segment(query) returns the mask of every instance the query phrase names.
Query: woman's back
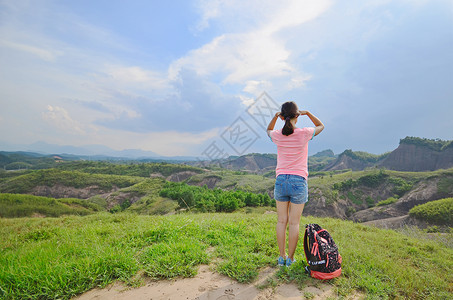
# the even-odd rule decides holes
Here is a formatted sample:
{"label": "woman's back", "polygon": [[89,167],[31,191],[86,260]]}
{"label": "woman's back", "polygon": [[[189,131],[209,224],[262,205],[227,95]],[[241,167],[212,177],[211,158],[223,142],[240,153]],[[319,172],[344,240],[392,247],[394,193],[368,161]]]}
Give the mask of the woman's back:
{"label": "woman's back", "polygon": [[287,136],[282,134],[281,130],[275,130],[269,133],[272,140],[277,146],[277,158],[276,177],[280,174],[292,174],[301,176],[307,179],[308,175],[308,166],[307,162],[308,158],[308,141],[313,138],[315,130],[313,127],[308,127],[304,128],[295,128],[293,133]]}

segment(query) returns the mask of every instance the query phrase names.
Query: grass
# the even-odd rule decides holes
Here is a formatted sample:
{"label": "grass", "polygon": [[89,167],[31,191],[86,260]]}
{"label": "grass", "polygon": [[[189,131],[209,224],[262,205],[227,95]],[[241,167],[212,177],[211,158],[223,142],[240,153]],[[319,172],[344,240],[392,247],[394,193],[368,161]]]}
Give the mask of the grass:
{"label": "grass", "polygon": [[38,214],[42,216],[54,217],[58,217],[62,215],[85,215],[94,213],[103,209],[102,207],[96,204],[85,200],[70,198],[58,199],[38,196],[17,194],[0,194],[0,217],[6,218],[19,217],[29,217],[35,214]]}
{"label": "grass", "polygon": [[214,177],[220,180],[216,183],[216,187],[223,189],[238,189],[249,192],[258,193],[263,193],[273,189],[275,181],[275,175],[269,178],[262,175],[250,174],[239,174],[234,171],[223,169],[219,171],[213,171],[195,175],[190,178],[186,183],[193,184],[201,182],[206,179]]}
{"label": "grass", "polygon": [[77,171],[65,171],[54,169],[48,169],[44,170],[38,170],[8,179],[0,184],[0,191],[7,193],[29,193],[37,186],[53,186],[58,185],[80,188],[84,188],[90,186],[96,186],[103,190],[111,190],[114,186],[122,188],[131,186],[144,180],[142,177],[136,177],[115,175],[95,174],[90,174]]}
{"label": "grass", "polygon": [[[169,216],[147,216],[123,213],[118,214],[100,213],[83,217],[73,216],[40,219],[36,218],[0,219],[0,299],[67,299],[95,287],[103,287],[115,280],[121,280],[131,284],[141,272],[155,279],[195,276],[199,264],[212,264],[217,271],[241,282],[252,282],[263,267],[274,266],[278,252],[275,239],[275,214],[266,215],[249,213],[219,214],[185,214]],[[336,219],[303,218],[301,224],[318,222],[332,234],[343,258],[343,275],[330,282],[335,285],[338,296],[345,296],[359,289],[371,298],[404,298],[431,299],[448,298],[453,291],[453,250],[436,241],[413,238],[397,232],[379,229]],[[293,281],[301,287],[314,282],[304,273],[305,257],[300,243],[296,256],[297,264],[289,269],[284,268],[278,272],[278,281]]]}
{"label": "grass", "polygon": [[390,197],[385,200],[380,201],[375,205],[378,206],[383,206],[395,203],[399,200],[398,199],[394,197]]}
{"label": "grass", "polygon": [[415,206],[409,211],[409,215],[410,215],[418,219],[432,223],[432,224],[445,225],[453,227],[453,198],[446,198],[439,200],[433,201],[420,205]]}

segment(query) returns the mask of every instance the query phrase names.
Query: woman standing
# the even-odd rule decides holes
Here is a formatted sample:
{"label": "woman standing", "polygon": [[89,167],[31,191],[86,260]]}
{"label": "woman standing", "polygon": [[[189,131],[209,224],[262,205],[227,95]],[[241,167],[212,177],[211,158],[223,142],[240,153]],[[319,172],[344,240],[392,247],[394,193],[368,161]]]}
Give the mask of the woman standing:
{"label": "woman standing", "polygon": [[[279,266],[286,265],[288,267],[295,261],[294,256],[299,236],[299,224],[301,215],[305,204],[308,200],[308,188],[307,184],[308,172],[308,141],[321,132],[324,128],[323,123],[308,111],[299,111],[297,106],[293,101],[282,104],[281,112],[277,112],[269,124],[267,130],[268,135],[272,141],[277,145],[277,156],[276,179],[274,190],[274,197],[276,201],[278,220],[276,227],[277,241],[280,254],[278,261]],[[295,128],[299,116],[306,114],[316,127]],[[284,127],[280,130],[273,130],[278,116],[285,122]],[[285,251],[286,241],[286,229],[289,224],[288,243],[288,256]]]}

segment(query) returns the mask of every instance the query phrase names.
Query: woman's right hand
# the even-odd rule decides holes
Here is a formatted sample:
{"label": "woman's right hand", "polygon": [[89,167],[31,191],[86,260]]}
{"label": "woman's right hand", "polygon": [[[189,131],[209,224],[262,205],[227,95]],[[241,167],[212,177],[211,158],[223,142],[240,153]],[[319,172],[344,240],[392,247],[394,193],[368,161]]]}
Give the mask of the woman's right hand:
{"label": "woman's right hand", "polygon": [[298,111],[299,115],[307,115],[308,111],[304,110],[300,110]]}

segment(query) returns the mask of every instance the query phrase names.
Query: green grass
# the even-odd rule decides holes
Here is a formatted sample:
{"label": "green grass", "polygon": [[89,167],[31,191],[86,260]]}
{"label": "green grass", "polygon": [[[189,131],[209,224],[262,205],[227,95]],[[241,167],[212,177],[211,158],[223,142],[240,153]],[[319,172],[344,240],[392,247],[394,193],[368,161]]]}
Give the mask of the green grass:
{"label": "green grass", "polygon": [[248,174],[239,174],[234,171],[223,169],[219,171],[212,171],[192,176],[186,183],[193,184],[198,183],[202,181],[211,177],[217,178],[219,181],[216,183],[216,187],[223,189],[238,189],[249,192],[258,193],[263,193],[273,189],[275,181],[275,172],[273,177],[267,177],[262,175]]}
{"label": "green grass", "polygon": [[0,184],[0,191],[7,193],[30,193],[35,186],[53,186],[58,184],[64,186],[79,188],[84,188],[90,186],[96,186],[103,190],[111,190],[114,186],[122,188],[130,186],[142,181],[144,178],[136,177],[115,175],[95,174],[90,174],[77,171],[65,171],[54,169],[48,169],[44,170],[38,170],[8,179]]}
{"label": "green grass", "polygon": [[62,170],[74,171],[75,170],[92,174],[103,174],[148,177],[153,173],[159,173],[164,176],[168,176],[174,173],[185,171],[191,171],[197,173],[202,173],[203,169],[183,164],[178,164],[161,162],[157,163],[117,163],[105,162],[83,161],[81,162],[66,162],[58,165],[58,168]]}
{"label": "green grass", "polygon": [[[130,214],[117,214],[100,213],[82,217],[0,219],[0,299],[68,299],[94,287],[103,287],[115,280],[121,280],[133,285],[139,273],[155,279],[195,276],[199,264],[212,264],[217,271],[241,282],[250,282],[257,278],[259,271],[266,266],[274,266],[278,253],[275,237],[276,215],[240,214],[185,214],[161,217]],[[303,218],[300,224],[318,222],[332,234],[343,258],[343,275],[331,281],[340,297],[359,290],[372,298],[446,299],[453,293],[453,250],[438,242],[410,237],[394,231],[379,229],[336,219]],[[297,264],[291,269],[282,268],[278,273],[278,281],[292,281],[301,286],[316,282],[302,271],[305,261],[301,243],[296,254]]]}
{"label": "green grass", "polygon": [[453,177],[441,177],[437,185],[439,194],[440,193],[447,194],[453,194]]}
{"label": "green grass", "polygon": [[41,216],[54,217],[58,217],[62,215],[88,215],[103,210],[102,207],[94,203],[85,200],[70,198],[58,199],[38,196],[17,194],[4,194],[0,193],[0,217],[6,218],[21,217],[29,217],[37,214]]}
{"label": "green grass", "polygon": [[444,199],[433,201],[420,205],[413,207],[409,212],[410,215],[418,219],[431,223],[441,225],[445,225],[453,227],[453,197]]}
{"label": "green grass", "polygon": [[389,197],[388,199],[380,201],[375,205],[378,206],[383,206],[388,205],[394,203],[398,201],[398,199],[394,197]]}

